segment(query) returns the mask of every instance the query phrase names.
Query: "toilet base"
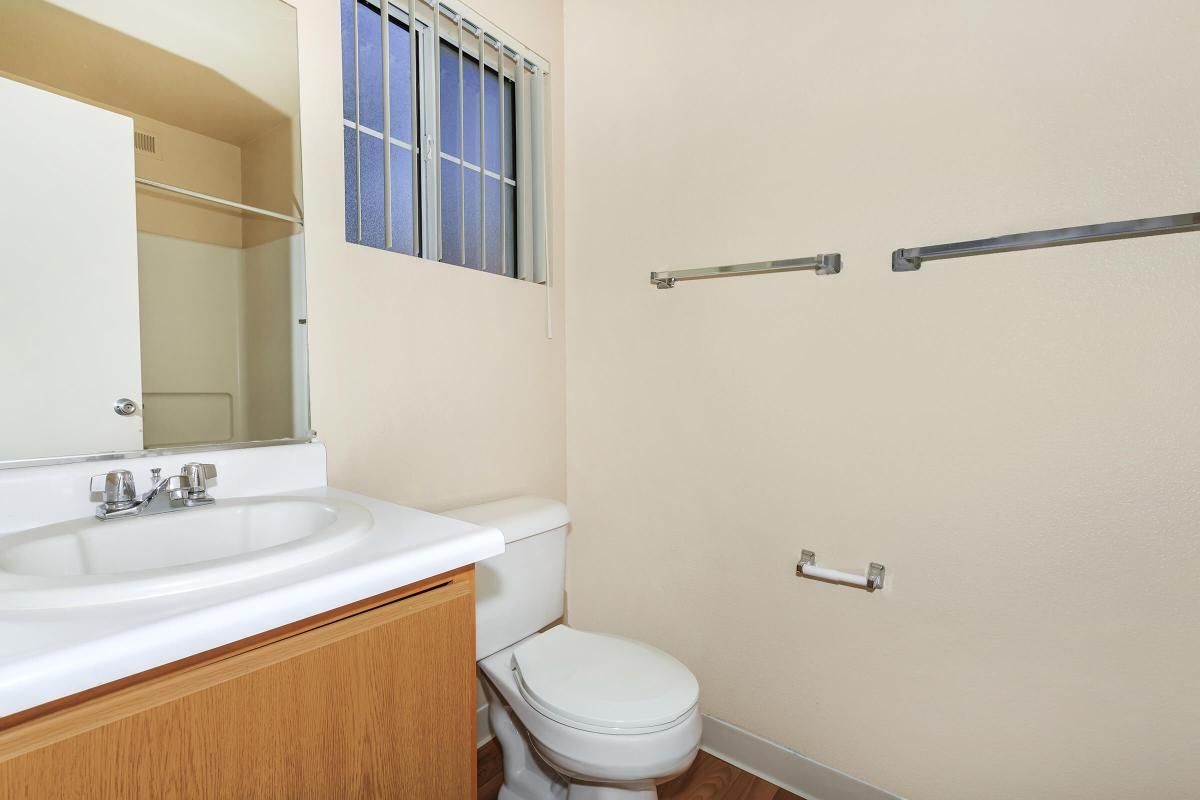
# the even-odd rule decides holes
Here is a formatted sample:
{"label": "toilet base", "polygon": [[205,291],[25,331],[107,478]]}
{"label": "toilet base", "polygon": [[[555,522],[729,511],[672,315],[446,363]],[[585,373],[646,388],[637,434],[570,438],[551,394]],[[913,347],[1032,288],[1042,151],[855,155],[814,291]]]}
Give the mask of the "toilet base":
{"label": "toilet base", "polygon": [[522,729],[502,696],[485,676],[481,676],[483,689],[489,704],[489,721],[493,732],[501,746],[504,780],[497,800],[656,800],[658,793],[655,786],[626,787],[615,785],[569,781],[544,762],[527,739],[528,734]]}
{"label": "toilet base", "polygon": [[[618,787],[573,783],[567,787],[566,800],[657,800],[658,794],[656,789],[625,789]],[[498,800],[530,800],[531,795],[520,794],[503,784],[498,795]],[[560,798],[563,796],[555,794],[550,796]]]}
{"label": "toilet base", "polygon": [[582,783],[570,783],[567,800],[656,800],[658,793],[656,788],[631,789],[606,785],[601,785]]}
{"label": "toilet base", "polygon": [[525,739],[526,733],[520,729],[510,713],[504,706],[504,701],[486,678],[481,681],[489,704],[489,720],[493,733],[501,744],[504,781],[497,800],[566,800],[568,784],[542,762]]}

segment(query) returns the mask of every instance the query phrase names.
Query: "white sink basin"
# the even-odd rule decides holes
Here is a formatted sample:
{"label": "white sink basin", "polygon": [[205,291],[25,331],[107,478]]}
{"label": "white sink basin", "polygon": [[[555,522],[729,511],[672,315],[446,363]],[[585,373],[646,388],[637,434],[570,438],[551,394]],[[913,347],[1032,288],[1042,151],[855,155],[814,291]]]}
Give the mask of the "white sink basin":
{"label": "white sink basin", "polygon": [[285,497],[219,499],[214,505],[149,516],[103,521],[92,518],[67,521],[0,537],[0,609],[65,608],[162,596],[236,582],[272,573],[330,555],[368,534],[373,523],[370,512],[356,504],[323,498]]}

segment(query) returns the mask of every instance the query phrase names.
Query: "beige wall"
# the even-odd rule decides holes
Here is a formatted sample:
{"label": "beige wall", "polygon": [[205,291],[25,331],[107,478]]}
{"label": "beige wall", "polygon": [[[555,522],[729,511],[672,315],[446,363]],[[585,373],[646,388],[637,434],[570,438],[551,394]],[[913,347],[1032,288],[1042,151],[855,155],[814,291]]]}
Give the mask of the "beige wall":
{"label": "beige wall", "polygon": [[[700,677],[704,710],[911,799],[1192,797],[1200,784],[1199,583],[1189,576],[1199,554],[1200,258],[1195,234],[929,264],[917,274],[890,273],[891,249],[1009,232],[1192,211],[1200,195],[1197,42],[1200,8],[1195,2],[768,2],[731,4],[705,0],[566,2],[569,499],[575,518],[569,553],[570,616],[575,624],[645,638],[684,659]],[[845,255],[840,277],[801,273],[695,282],[656,292],[647,272],[832,251]],[[824,564],[860,572],[873,559],[887,565],[889,588],[877,595],[794,578],[794,561],[805,546]]]}
{"label": "beige wall", "polygon": [[[389,500],[435,509],[522,492],[565,497],[564,342],[561,332],[563,283],[558,272],[550,306],[559,330],[553,339],[546,339],[546,289],[540,286],[346,243],[344,237],[339,4],[328,0],[293,0],[298,9],[304,185],[313,425],[328,448],[330,484]],[[554,70],[563,61],[561,0],[477,0],[471,5],[549,60]],[[562,81],[551,79],[554,126],[554,208],[562,207]],[[562,215],[555,215],[555,264],[562,264]]]}

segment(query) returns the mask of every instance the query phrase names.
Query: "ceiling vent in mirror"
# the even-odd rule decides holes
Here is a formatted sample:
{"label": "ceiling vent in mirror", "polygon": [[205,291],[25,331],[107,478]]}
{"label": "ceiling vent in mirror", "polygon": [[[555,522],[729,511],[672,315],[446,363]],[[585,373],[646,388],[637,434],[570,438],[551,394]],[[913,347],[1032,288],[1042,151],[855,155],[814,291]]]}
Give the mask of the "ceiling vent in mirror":
{"label": "ceiling vent in mirror", "polygon": [[157,160],[161,160],[162,156],[158,151],[156,137],[152,134],[136,130],[134,132],[134,142],[136,152],[148,156]]}

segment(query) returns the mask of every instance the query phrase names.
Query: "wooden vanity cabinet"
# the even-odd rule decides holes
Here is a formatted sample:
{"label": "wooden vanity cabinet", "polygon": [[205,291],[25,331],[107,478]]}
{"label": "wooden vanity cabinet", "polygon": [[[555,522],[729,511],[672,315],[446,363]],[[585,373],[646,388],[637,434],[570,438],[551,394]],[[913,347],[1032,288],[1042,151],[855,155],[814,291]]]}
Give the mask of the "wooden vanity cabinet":
{"label": "wooden vanity cabinet", "polygon": [[475,746],[474,569],[464,568],[309,620],[0,720],[0,798],[121,798],[321,798],[403,798],[407,800],[474,798],[476,789]]}

